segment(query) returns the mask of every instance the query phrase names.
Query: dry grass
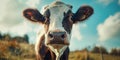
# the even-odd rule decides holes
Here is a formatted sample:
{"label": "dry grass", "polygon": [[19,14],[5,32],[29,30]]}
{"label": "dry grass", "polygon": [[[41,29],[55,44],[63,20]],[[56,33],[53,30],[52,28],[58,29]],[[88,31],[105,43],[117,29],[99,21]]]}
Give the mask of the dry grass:
{"label": "dry grass", "polygon": [[[30,45],[26,43],[20,43],[20,44],[16,42],[16,43],[13,41],[7,42],[9,41],[0,41],[0,60],[35,60],[34,46],[35,45]],[[13,47],[15,49],[10,51],[10,47]]]}
{"label": "dry grass", "polygon": [[[30,45],[26,43],[20,43],[20,44],[13,41],[13,42],[4,41],[0,41],[0,60],[37,60],[35,58],[34,45]],[[79,52],[81,51],[73,51],[75,52],[71,52],[69,56],[69,60],[86,60],[87,55],[87,52],[83,51]],[[90,53],[88,54],[89,56],[89,60],[101,60],[101,55],[100,54]],[[120,56],[105,55],[104,53],[103,58],[104,56],[104,60],[120,60]],[[10,51],[10,49],[8,48],[13,47],[15,48],[15,51]]]}
{"label": "dry grass", "polygon": [[[69,60],[87,60],[86,57],[87,57],[86,54],[87,56],[86,52],[82,52],[78,51],[76,52],[71,52],[69,56]],[[89,57],[89,60],[101,60],[101,55],[97,53],[88,53]],[[120,60],[120,56],[116,56],[103,54],[103,59],[106,60]]]}

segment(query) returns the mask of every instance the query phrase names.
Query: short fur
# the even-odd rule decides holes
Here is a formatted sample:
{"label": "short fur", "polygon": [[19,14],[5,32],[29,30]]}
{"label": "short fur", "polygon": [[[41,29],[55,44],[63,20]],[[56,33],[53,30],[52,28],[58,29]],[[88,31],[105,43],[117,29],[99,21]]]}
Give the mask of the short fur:
{"label": "short fur", "polygon": [[[44,29],[41,34],[38,35],[37,40],[35,46],[35,48],[37,60],[68,60],[69,52],[69,47],[71,35],[71,32],[73,24],[75,24],[75,23],[83,21],[90,17],[93,13],[93,11],[94,11],[92,7],[85,5],[87,6],[83,6],[78,9],[76,13],[73,13],[72,10],[72,6],[64,3],[60,1],[56,1],[51,4],[46,6],[43,10],[43,14],[42,14],[36,9],[29,8],[23,11],[23,16],[29,20],[33,22],[38,22],[43,24],[44,25]],[[50,32],[53,33],[57,33],[56,35],[57,37],[54,36],[54,38],[50,33]],[[64,35],[60,36],[62,35],[58,34],[63,32],[65,32]],[[54,44],[47,44],[51,42]],[[62,39],[59,39],[60,37]],[[59,38],[58,37],[59,35]]]}

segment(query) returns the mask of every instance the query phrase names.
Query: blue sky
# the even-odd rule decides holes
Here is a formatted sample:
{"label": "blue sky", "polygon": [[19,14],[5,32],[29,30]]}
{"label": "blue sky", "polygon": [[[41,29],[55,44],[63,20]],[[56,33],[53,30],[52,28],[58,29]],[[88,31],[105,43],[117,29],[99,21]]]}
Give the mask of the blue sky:
{"label": "blue sky", "polygon": [[[119,48],[120,50],[120,0],[75,0],[60,0],[62,1],[73,6],[73,10],[71,10],[75,13],[80,6],[85,5],[89,5],[94,8],[94,13],[90,18],[85,21],[74,25],[73,31],[73,35],[71,39],[70,49],[73,51],[74,50],[78,49],[82,49],[86,47],[90,46],[91,48],[95,46],[103,46],[107,48],[109,51],[112,48]],[[0,31],[3,33],[9,33],[13,36],[18,35],[23,36],[24,34],[28,34],[30,38],[30,43],[35,43],[35,38],[37,34],[37,31],[41,31],[42,29],[40,24],[36,23],[32,23],[23,18],[22,13],[22,12],[24,9],[29,7],[36,8],[40,11],[42,7],[43,6],[51,3],[56,0],[25,0],[27,1],[21,0],[6,0],[0,3],[0,22]]]}

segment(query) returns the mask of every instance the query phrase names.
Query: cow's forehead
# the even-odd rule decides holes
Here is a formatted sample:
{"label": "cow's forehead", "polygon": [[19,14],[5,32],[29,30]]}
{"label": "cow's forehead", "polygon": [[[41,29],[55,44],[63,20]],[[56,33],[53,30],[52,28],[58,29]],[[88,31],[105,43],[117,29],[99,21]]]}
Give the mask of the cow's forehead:
{"label": "cow's forehead", "polygon": [[[72,9],[72,6],[68,4],[62,3],[64,2],[62,2],[58,1],[54,2],[51,4],[44,6],[41,11],[43,15],[46,11],[47,10],[49,10],[47,9],[51,10],[51,15],[53,10],[54,12],[55,13],[64,12],[68,12],[67,11]],[[56,11],[57,11],[58,12],[56,12]]]}
{"label": "cow's forehead", "polygon": [[72,9],[71,5],[66,4],[60,1],[55,1],[57,2],[54,2],[51,4],[44,7],[43,7],[42,11],[41,11],[43,15],[45,14],[46,16],[46,14],[49,10],[50,15],[49,18],[50,22],[49,27],[50,25],[49,30],[53,29],[51,30],[59,29],[64,30],[64,27],[62,26],[62,22],[64,18],[64,13],[66,13],[70,10]]}
{"label": "cow's forehead", "polygon": [[[71,9],[67,6],[65,5],[63,6],[56,6],[52,7],[49,9],[50,13],[50,16],[51,22],[57,20],[61,21],[61,23],[64,17],[64,13],[66,13]],[[60,23],[60,22],[59,21],[59,23]]]}

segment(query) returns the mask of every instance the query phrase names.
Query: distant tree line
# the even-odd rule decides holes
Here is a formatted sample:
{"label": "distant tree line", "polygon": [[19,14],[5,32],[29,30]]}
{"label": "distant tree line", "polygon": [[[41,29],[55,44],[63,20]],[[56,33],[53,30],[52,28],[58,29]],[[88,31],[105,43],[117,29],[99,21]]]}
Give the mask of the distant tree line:
{"label": "distant tree line", "polygon": [[19,36],[11,37],[11,35],[9,34],[1,34],[0,32],[0,40],[1,40],[5,41],[3,40],[8,41],[13,41],[13,40],[18,42],[21,43],[29,43],[29,38],[27,34],[26,33],[23,37]]}
{"label": "distant tree line", "polygon": [[106,49],[107,48],[102,47],[99,47],[95,46],[92,50],[91,52],[94,53],[99,53],[108,54],[108,53]]}
{"label": "distant tree line", "polygon": [[110,53],[111,55],[120,56],[120,49],[113,48]]}
{"label": "distant tree line", "polygon": [[90,51],[93,53],[97,53],[110,54],[111,55],[120,56],[120,49],[115,48],[113,49],[109,52],[107,51],[105,47],[95,47]]}
{"label": "distant tree line", "polygon": [[90,50],[89,50],[86,48],[85,48],[81,50],[76,50],[73,52],[88,52],[100,54],[105,54],[117,56],[120,56],[120,48],[114,48],[110,50],[110,52],[108,52],[108,51],[105,47],[101,46],[101,47],[96,46],[94,47]]}

